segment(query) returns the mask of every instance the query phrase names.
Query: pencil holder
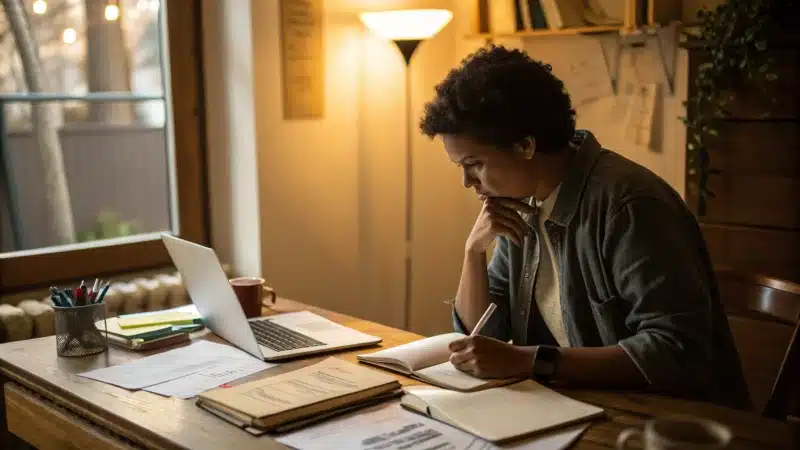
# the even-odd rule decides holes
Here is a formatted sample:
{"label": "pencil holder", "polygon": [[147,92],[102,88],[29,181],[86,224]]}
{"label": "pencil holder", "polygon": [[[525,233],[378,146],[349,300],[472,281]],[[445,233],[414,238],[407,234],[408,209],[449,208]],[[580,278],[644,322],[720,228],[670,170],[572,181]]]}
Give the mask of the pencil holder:
{"label": "pencil holder", "polygon": [[99,303],[73,307],[63,307],[53,306],[54,313],[57,355],[62,356],[84,356],[99,353],[107,350],[105,304]]}

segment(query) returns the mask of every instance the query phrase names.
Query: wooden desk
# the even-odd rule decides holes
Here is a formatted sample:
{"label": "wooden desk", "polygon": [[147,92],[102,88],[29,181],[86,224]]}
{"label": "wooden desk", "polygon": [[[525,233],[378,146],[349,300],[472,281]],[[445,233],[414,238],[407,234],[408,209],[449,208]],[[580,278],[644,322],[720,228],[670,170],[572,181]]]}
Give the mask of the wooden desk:
{"label": "wooden desk", "polygon": [[[104,448],[203,449],[234,448],[238,450],[284,448],[267,437],[253,437],[196,407],[193,401],[167,398],[144,391],[130,391],[77,376],[80,372],[118,364],[139,358],[141,354],[113,348],[103,354],[79,358],[60,358],[56,356],[55,340],[53,336],[0,345],[0,375],[4,376],[5,420],[10,431],[42,450],[71,448]],[[567,395],[607,408],[607,418],[596,421],[574,447],[578,449],[611,449],[619,432],[627,426],[641,426],[649,417],[688,414],[705,416],[727,424],[735,431],[736,439],[731,449],[768,449],[789,448],[790,431],[787,425],[752,415],[711,405],[641,394],[566,390]],[[398,345],[420,338],[420,336],[370,322],[281,299],[275,311],[280,312],[308,309],[348,326],[383,338],[382,347]],[[286,363],[254,377],[271,375],[312,363],[323,357],[317,357]],[[379,349],[371,348],[336,354],[341,358],[354,362],[356,354]],[[417,384],[413,379],[397,376],[404,385]],[[196,338],[217,339],[212,334],[202,332]],[[9,441],[0,441],[0,448],[12,448]]]}

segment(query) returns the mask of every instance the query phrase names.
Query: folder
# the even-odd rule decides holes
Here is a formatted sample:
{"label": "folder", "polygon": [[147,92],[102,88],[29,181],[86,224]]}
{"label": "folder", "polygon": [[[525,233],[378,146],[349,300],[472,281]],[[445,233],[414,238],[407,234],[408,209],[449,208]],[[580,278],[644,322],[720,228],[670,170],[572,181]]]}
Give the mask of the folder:
{"label": "folder", "polygon": [[245,383],[229,388],[219,388],[200,394],[196,402],[199,407],[253,434],[264,432],[282,432],[350,410],[394,397],[402,393],[400,383],[395,377],[330,356],[321,362],[293,371]]}

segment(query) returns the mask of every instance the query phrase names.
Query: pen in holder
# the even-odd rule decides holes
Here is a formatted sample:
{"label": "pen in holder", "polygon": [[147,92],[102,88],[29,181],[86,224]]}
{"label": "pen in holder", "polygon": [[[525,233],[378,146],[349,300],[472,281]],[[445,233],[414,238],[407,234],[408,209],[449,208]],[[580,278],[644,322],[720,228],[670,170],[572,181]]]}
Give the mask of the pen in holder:
{"label": "pen in holder", "polygon": [[107,350],[105,304],[102,299],[107,289],[108,283],[101,288],[96,280],[93,288],[87,289],[82,282],[78,288],[61,291],[56,288],[51,288],[51,297],[53,304],[56,339],[56,348],[58,356],[84,356],[99,353]]}

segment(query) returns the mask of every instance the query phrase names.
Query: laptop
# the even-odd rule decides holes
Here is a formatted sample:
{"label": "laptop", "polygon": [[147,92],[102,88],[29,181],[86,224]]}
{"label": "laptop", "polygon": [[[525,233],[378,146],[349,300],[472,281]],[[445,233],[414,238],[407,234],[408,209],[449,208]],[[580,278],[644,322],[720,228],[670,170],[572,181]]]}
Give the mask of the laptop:
{"label": "laptop", "polygon": [[373,345],[381,342],[381,338],[369,335],[331,321],[326,318],[308,311],[285,313],[264,317],[247,319],[215,252],[211,249],[167,234],[162,234],[162,239],[173,262],[182,277],[192,300],[210,330],[240,349],[264,361],[275,361],[345,349]]}

